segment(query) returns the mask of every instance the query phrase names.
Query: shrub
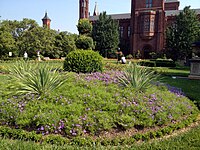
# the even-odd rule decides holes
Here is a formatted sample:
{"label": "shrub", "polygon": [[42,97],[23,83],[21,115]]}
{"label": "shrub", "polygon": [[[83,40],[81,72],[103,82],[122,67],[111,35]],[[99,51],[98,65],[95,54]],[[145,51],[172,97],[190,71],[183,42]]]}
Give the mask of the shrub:
{"label": "shrub", "polygon": [[129,87],[130,87],[136,90],[137,91],[143,91],[150,87],[151,85],[151,81],[155,80],[157,77],[157,75],[151,70],[145,67],[142,67],[138,65],[135,63],[132,64],[130,63],[123,73],[123,75],[119,76],[118,77],[119,82],[122,86]]}
{"label": "shrub", "polygon": [[78,23],[77,28],[79,32],[79,34],[84,35],[90,35],[92,30],[92,24],[89,20],[85,18],[86,19],[80,19]]}
{"label": "shrub", "polygon": [[75,43],[77,48],[80,49],[84,49],[85,50],[89,49],[93,49],[94,46],[93,39],[90,37],[82,35],[80,35],[76,41]]}
{"label": "shrub", "polygon": [[156,65],[155,61],[141,61],[138,63],[142,66],[155,67]]}
{"label": "shrub", "polygon": [[126,56],[126,59],[133,59],[133,56],[130,54]]}
{"label": "shrub", "polygon": [[155,64],[156,62],[156,67],[176,67],[176,65],[174,61],[170,59],[156,59]]}
{"label": "shrub", "polygon": [[46,66],[48,65],[39,65],[39,63],[34,64],[34,65],[28,62],[22,61],[17,61],[14,66],[10,67],[9,71],[10,71],[11,76],[10,76],[13,81],[12,87],[18,91],[15,92],[23,94],[25,93],[28,94],[37,94],[41,96],[44,95],[48,94],[55,89],[62,85],[62,84],[66,81],[62,79],[56,71],[55,69],[53,72],[52,68],[48,67]]}
{"label": "shrub", "polygon": [[115,49],[108,49],[110,50],[106,50],[106,52],[105,56],[108,58],[116,59],[117,58],[117,54]]}
{"label": "shrub", "polygon": [[64,63],[64,70],[66,71],[80,73],[88,73],[102,71],[103,67],[103,59],[98,53],[91,50],[78,50],[71,52],[67,55],[65,60]]}
{"label": "shrub", "polygon": [[138,63],[142,66],[155,67],[176,67],[176,65],[174,61],[170,59],[151,59],[150,61],[146,60],[141,61]]}

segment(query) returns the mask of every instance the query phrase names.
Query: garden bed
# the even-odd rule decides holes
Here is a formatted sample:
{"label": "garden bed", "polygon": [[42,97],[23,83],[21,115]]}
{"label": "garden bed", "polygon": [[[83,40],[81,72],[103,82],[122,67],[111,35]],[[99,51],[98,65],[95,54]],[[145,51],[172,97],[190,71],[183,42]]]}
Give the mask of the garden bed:
{"label": "garden bed", "polygon": [[184,127],[195,121],[199,112],[195,105],[178,90],[176,89],[170,90],[166,87],[153,85],[151,88],[144,92],[135,91],[131,88],[121,87],[115,78],[122,72],[112,71],[102,73],[80,74],[71,73],[62,76],[69,79],[67,81],[63,86],[44,97],[39,97],[35,94],[18,96],[15,95],[2,98],[1,102],[0,121],[1,122],[0,135],[12,138],[18,138],[43,142],[63,144],[64,143],[70,143],[83,145],[86,144],[90,145],[94,142],[104,145],[130,144],[135,141],[142,140],[147,140],[153,138],[160,137],[164,135],[172,133],[173,131]]}

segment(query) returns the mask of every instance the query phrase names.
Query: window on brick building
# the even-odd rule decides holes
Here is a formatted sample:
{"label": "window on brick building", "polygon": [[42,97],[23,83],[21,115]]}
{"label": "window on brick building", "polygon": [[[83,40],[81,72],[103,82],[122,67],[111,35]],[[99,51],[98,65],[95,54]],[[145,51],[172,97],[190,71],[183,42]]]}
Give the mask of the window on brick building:
{"label": "window on brick building", "polygon": [[144,25],[143,32],[149,32],[150,30],[150,23],[149,16],[147,15],[145,16],[144,17]]}
{"label": "window on brick building", "polygon": [[120,37],[121,39],[123,37],[124,31],[124,27],[120,26],[122,27],[119,27]]}
{"label": "window on brick building", "polygon": [[84,7],[85,9],[86,5],[86,0],[82,0],[82,7]]}
{"label": "window on brick building", "polygon": [[127,33],[128,37],[130,37],[131,31],[131,29],[129,25],[128,28],[128,35]]}
{"label": "window on brick building", "polygon": [[153,1],[154,0],[146,0],[146,8],[148,8],[152,7]]}

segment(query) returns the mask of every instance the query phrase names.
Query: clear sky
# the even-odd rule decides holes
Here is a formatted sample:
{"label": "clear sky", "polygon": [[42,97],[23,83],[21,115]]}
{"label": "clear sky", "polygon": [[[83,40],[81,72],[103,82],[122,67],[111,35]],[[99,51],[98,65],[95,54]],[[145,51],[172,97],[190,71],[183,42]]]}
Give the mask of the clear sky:
{"label": "clear sky", "polygon": [[[56,30],[60,29],[62,31],[67,31],[73,33],[77,33],[77,29],[76,27],[79,17],[79,0],[0,0],[0,12],[1,20],[21,20],[24,18],[28,18],[36,20],[39,25],[43,25],[41,20],[44,16],[46,10],[48,12],[48,16],[50,17],[52,21],[51,24],[51,28]],[[130,13],[131,8],[130,3],[131,5],[131,0],[90,0],[90,10],[91,14],[93,14],[94,6],[97,1],[98,5],[99,12],[106,11],[108,15],[109,14],[128,13]],[[179,0],[180,2],[180,9],[182,9],[186,6],[190,5],[192,9],[193,8],[199,8],[200,10],[200,0]]]}

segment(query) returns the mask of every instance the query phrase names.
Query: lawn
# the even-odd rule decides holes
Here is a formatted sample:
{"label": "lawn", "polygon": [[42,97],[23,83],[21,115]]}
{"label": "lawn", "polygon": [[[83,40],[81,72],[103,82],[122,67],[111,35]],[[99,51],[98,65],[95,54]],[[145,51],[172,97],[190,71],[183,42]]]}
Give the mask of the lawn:
{"label": "lawn", "polygon": [[[0,132],[5,137],[25,139],[34,139],[34,141],[40,141],[42,137],[43,145],[34,144],[31,142],[25,142],[17,140],[2,139],[1,145],[9,145],[8,143],[14,143],[7,147],[11,147],[15,145],[20,145],[21,149],[29,147],[32,149],[62,149],[58,145],[62,143],[74,145],[72,146],[63,145],[68,149],[73,148],[77,150],[79,146],[90,145],[87,149],[92,149],[94,143],[97,143],[96,148],[110,149],[112,144],[116,148],[120,148],[153,149],[167,149],[171,142],[175,143],[173,148],[184,147],[190,146],[194,148],[198,146],[199,138],[198,134],[193,134],[200,132],[199,125],[188,133],[163,141],[143,142],[143,144],[131,144],[139,140],[149,141],[151,138],[160,137],[171,133],[175,130],[188,126],[192,122],[196,120],[195,117],[199,113],[196,107],[188,98],[198,101],[199,99],[198,95],[199,81],[190,80],[183,78],[174,78],[167,76],[162,76],[162,82],[178,87],[172,90],[166,87],[153,85],[147,89],[139,88],[140,92],[134,88],[129,88],[122,87],[117,78],[122,75],[122,69],[124,65],[114,63],[110,66],[107,64],[108,69],[114,66],[117,70],[113,71],[106,69],[101,73],[84,74],[66,73],[61,73],[61,79],[68,81],[59,88],[54,90],[47,95],[38,96],[32,93],[31,95],[17,95],[9,94],[13,89],[12,85],[13,81],[8,76],[8,74],[0,75],[1,107],[1,112],[0,122],[2,126]],[[184,75],[188,72],[188,69],[182,68],[156,68],[158,72],[169,75],[181,74]],[[53,68],[62,68],[62,62],[54,62],[47,64]],[[179,87],[185,93],[187,97],[182,96]],[[57,145],[49,145],[54,138],[54,143],[58,142]],[[6,68],[13,64],[7,64],[1,65]],[[16,129],[3,128],[3,126],[9,126]],[[188,144],[193,140],[194,144]],[[67,142],[63,137],[67,137]],[[18,128],[22,129],[25,131],[18,130]],[[26,131],[32,131],[31,133]]]}
{"label": "lawn", "polygon": [[162,82],[170,84],[172,86],[174,86],[182,89],[182,90],[186,95],[188,97],[193,100],[200,101],[200,92],[199,94],[200,88],[200,80],[191,80],[187,78],[176,77],[176,78],[168,76],[163,76],[161,80]]}

